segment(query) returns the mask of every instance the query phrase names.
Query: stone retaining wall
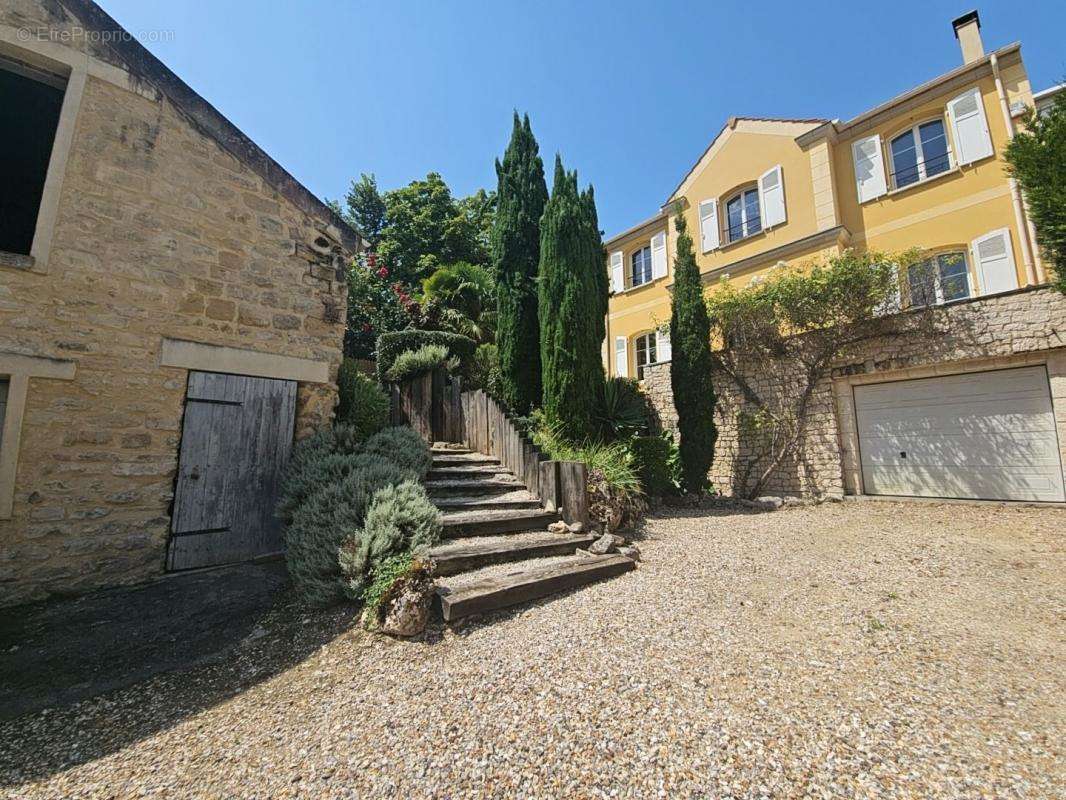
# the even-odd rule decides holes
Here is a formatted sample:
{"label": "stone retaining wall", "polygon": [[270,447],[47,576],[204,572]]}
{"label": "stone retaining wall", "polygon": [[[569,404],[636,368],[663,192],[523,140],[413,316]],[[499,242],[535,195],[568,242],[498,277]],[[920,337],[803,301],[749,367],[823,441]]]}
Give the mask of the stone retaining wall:
{"label": "stone retaining wall", "polygon": [[[851,384],[872,379],[892,380],[1041,363],[1047,363],[1059,432],[1060,449],[1066,445],[1066,297],[1052,289],[1036,288],[966,301],[932,311],[935,332],[928,335],[911,333],[874,340],[841,358],[830,377],[819,383],[810,404],[806,434],[798,458],[783,463],[771,477],[762,494],[811,497],[836,496],[860,492],[850,422]],[[710,477],[716,489],[730,496],[736,490],[736,476],[757,450],[738,430],[738,416],[745,405],[733,381],[720,372],[713,379],[719,402],[716,415],[719,437]],[[644,387],[665,428],[676,431],[676,416],[670,384],[669,363],[646,368]],[[759,394],[795,392],[799,383],[795,365],[781,363],[774,370],[746,376]]]}

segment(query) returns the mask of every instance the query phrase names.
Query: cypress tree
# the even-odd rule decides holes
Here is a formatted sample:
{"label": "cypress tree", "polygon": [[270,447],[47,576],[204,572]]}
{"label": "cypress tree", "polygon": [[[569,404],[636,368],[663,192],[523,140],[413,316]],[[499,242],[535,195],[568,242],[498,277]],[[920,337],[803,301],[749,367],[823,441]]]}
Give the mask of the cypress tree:
{"label": "cypress tree", "polygon": [[717,433],[713,418],[716,399],[711,379],[713,362],[710,347],[710,325],[700,276],[691,239],[684,216],[678,211],[674,225],[678,234],[670,328],[672,350],[671,383],[680,437],[679,445],[684,485],[687,491],[700,492],[706,489],[708,472],[712,463]]}
{"label": "cypress tree", "polygon": [[541,361],[543,368],[543,410],[549,422],[559,426],[561,433],[574,441],[594,437],[598,412],[602,403],[605,379],[600,351],[604,327],[603,311],[606,298],[606,276],[603,247],[598,227],[593,191],[578,192],[576,172],[567,173],[557,155],[553,188],[541,222],[539,288]]}
{"label": "cypress tree", "polygon": [[540,253],[540,222],[548,196],[542,160],[527,115],[521,120],[515,111],[512,137],[502,160],[495,163],[498,180],[496,217],[491,236],[492,262],[497,283],[497,323],[496,336],[500,373],[501,400],[510,410],[526,415],[541,399],[541,370],[536,279]]}

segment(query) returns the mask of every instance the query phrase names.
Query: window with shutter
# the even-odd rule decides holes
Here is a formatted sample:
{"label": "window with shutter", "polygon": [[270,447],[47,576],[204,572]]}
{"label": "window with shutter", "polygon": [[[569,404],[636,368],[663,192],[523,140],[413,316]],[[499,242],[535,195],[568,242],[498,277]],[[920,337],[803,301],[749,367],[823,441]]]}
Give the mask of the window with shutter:
{"label": "window with shutter", "polygon": [[858,198],[860,203],[882,196],[887,192],[880,136],[875,135],[856,141],[852,145],[855,174]]}
{"label": "window with shutter", "polygon": [[979,286],[982,295],[994,294],[1016,289],[1018,285],[1016,269],[1013,256],[1009,229],[1004,228],[992,232],[976,239],[971,246]]}
{"label": "window with shutter", "polygon": [[615,342],[615,359],[616,375],[619,377],[628,377],[628,360],[627,341],[625,337],[616,337]]}
{"label": "window with shutter", "polygon": [[699,203],[701,242],[702,253],[706,253],[718,248],[720,244],[719,227],[717,212],[717,199],[706,199]]}
{"label": "window with shutter", "polygon": [[764,229],[786,222],[786,213],[782,167],[778,165],[765,173],[760,177],[758,186],[762,211],[762,222]]}
{"label": "window with shutter", "polygon": [[664,332],[660,330],[656,332],[657,342],[657,352],[659,362],[667,362],[672,360],[672,352],[670,338],[668,332]]}
{"label": "window with shutter", "polygon": [[650,332],[636,337],[634,341],[635,347],[635,357],[637,374],[636,376],[638,380],[643,380],[645,375],[645,368],[652,364],[658,363],[657,345],[658,341],[656,332]]}
{"label": "window with shutter", "polygon": [[624,257],[622,251],[616,251],[611,253],[610,257],[611,275],[611,288],[613,292],[623,292],[625,287],[624,278]]}
{"label": "window with shutter", "polygon": [[993,155],[993,149],[980,92],[976,87],[949,101],[947,107],[951,123],[957,160],[958,164],[965,165]]}
{"label": "window with shutter", "polygon": [[630,286],[634,287],[642,285],[648,282],[652,279],[652,251],[650,246],[637,249],[631,254],[631,262]]}
{"label": "window with shutter", "polygon": [[661,232],[652,237],[651,242],[651,253],[652,279],[655,280],[666,276],[667,272],[666,232]]}

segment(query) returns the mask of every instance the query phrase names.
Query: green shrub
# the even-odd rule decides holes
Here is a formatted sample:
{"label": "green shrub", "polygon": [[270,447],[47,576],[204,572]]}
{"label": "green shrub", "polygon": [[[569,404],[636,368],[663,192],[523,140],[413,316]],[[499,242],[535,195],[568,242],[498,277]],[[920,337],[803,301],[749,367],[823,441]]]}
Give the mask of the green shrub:
{"label": "green shrub", "polygon": [[361,442],[385,427],[389,420],[390,402],[388,396],[373,379],[360,371],[354,359],[344,359],[338,373],[339,401],[336,416],[338,422],[349,425],[353,428],[356,438]]}
{"label": "green shrub", "polygon": [[483,389],[491,396],[500,401],[502,392],[501,375],[499,362],[498,347],[494,344],[482,344],[476,350],[468,384],[464,384],[464,388]]}
{"label": "green shrub", "polygon": [[605,386],[603,407],[601,411],[601,427],[604,438],[611,440],[617,440],[645,434],[648,428],[649,409],[646,397],[640,389],[638,381],[634,379],[621,377],[614,377],[607,380]]}
{"label": "green shrub", "polygon": [[585,462],[590,472],[597,470],[602,471],[604,479],[612,492],[623,498],[640,496],[643,492],[634,457],[625,441],[608,443],[594,442],[576,443],[568,440],[563,434],[560,426],[546,423],[539,411],[534,413],[533,442],[552,460]]}
{"label": "green shrub", "polygon": [[418,480],[424,479],[432,463],[432,456],[429,445],[412,428],[402,427],[391,427],[383,430],[369,438],[362,449],[363,453],[379,456],[413,472]]}
{"label": "green shrub", "polygon": [[407,575],[410,571],[414,563],[414,558],[410,550],[383,559],[369,571],[368,579],[365,584],[362,595],[362,599],[369,610],[373,612],[377,610],[383,598],[396,581]]}
{"label": "green shrub", "polygon": [[309,453],[298,463],[291,462],[284,474],[277,510],[278,516],[285,524],[291,523],[294,513],[309,497],[323,487],[343,480],[353,470],[356,457],[346,454],[335,453],[330,450],[319,449],[313,455]]}
{"label": "green shrub", "polygon": [[354,598],[363,597],[370,575],[381,570],[382,563],[390,557],[407,552],[420,554],[439,541],[442,529],[440,512],[431,502],[421,484],[407,481],[398,485],[385,487],[375,492],[365,514],[362,529],[349,531],[339,549],[336,562],[345,577],[345,586],[348,596]]}
{"label": "green shrub", "polygon": [[403,382],[420,376],[434,369],[443,368],[450,372],[455,371],[458,367],[458,360],[450,356],[446,347],[439,345],[427,345],[415,350],[405,351],[398,356],[386,374],[389,381],[396,382]]}
{"label": "green shrub", "polygon": [[297,593],[305,604],[323,608],[344,598],[344,588],[337,558],[341,543],[360,530],[375,492],[389,486],[410,482],[411,473],[384,459],[367,460],[354,457],[360,466],[341,480],[327,484],[311,494],[292,512],[291,519],[285,530],[287,567]]}
{"label": "green shrub", "polygon": [[629,445],[640,480],[646,494],[654,496],[660,496],[677,493],[681,485],[681,469],[679,449],[668,431],[659,436],[643,436],[632,439]]}
{"label": "green shrub", "polygon": [[382,334],[377,340],[377,376],[380,383],[386,383],[386,375],[399,355],[405,351],[416,350],[426,345],[441,345],[448,348],[449,355],[459,359],[459,374],[464,378],[469,377],[477,344],[474,340],[463,335],[441,331],[404,330]]}

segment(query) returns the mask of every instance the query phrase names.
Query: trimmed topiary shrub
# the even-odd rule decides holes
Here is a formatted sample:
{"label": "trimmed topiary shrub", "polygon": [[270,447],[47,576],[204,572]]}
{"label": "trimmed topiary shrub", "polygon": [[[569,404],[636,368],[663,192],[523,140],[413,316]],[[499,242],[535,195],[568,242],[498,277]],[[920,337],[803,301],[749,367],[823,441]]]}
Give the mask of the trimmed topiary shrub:
{"label": "trimmed topiary shrub", "polygon": [[440,331],[405,330],[382,334],[377,340],[377,376],[380,383],[387,382],[386,375],[399,355],[405,351],[416,350],[426,345],[440,345],[447,348],[449,355],[459,360],[458,373],[465,378],[469,376],[477,343],[471,338],[458,334]]}
{"label": "trimmed topiary shrub", "polygon": [[357,467],[341,480],[326,484],[306,497],[291,515],[291,521],[285,529],[287,567],[297,593],[305,604],[316,607],[324,607],[341,600],[345,597],[342,576],[337,559],[341,543],[361,529],[372,499],[377,491],[393,485],[410,482],[412,473],[385,459],[367,459],[360,457],[349,457]]}
{"label": "trimmed topiary shrub", "polygon": [[629,448],[645,493],[651,496],[663,496],[677,493],[681,484],[680,456],[676,443],[667,431],[660,436],[648,436],[636,437],[630,441]]}
{"label": "trimmed topiary shrub", "polygon": [[418,480],[422,480],[428,472],[432,463],[432,456],[429,445],[412,429],[405,427],[391,427],[383,430],[368,439],[362,449],[363,453],[387,459],[404,468],[413,472]]}
{"label": "trimmed topiary shrub", "polygon": [[373,378],[360,371],[354,359],[344,359],[338,373],[339,402],[336,413],[337,422],[351,426],[354,430],[355,437],[361,442],[388,425],[390,406],[389,397]]}
{"label": "trimmed topiary shrub", "polygon": [[437,368],[444,368],[450,372],[458,369],[458,359],[449,355],[448,349],[441,345],[426,345],[416,350],[406,351],[398,356],[386,374],[389,381],[396,382],[402,382],[422,375]]}
{"label": "trimmed topiary shrub", "polygon": [[349,532],[340,547],[337,557],[337,564],[345,577],[345,588],[349,597],[361,599],[366,589],[369,575],[387,558],[407,552],[417,554],[424,551],[439,541],[442,529],[440,512],[429,499],[423,487],[415,482],[408,481],[398,485],[385,487],[375,492],[365,515],[362,530]]}

